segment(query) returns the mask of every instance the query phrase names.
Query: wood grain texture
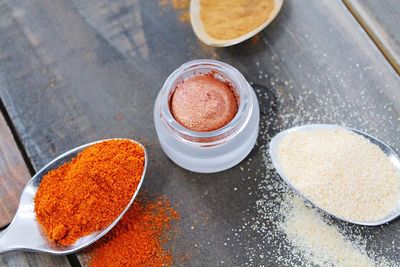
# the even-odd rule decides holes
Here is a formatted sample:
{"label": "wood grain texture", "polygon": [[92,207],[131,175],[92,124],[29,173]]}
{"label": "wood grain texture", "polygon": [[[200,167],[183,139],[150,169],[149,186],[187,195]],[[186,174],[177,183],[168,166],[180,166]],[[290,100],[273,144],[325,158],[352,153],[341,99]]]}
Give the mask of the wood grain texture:
{"label": "wood grain texture", "polygon": [[9,224],[12,219],[13,218],[17,208],[21,192],[27,181],[31,178],[27,167],[8,126],[1,113],[0,114],[0,227],[4,227],[5,225]]}
{"label": "wood grain texture", "polygon": [[395,0],[376,1],[374,0],[344,0],[344,2],[377,45],[391,63],[398,73],[400,73],[400,32],[399,28],[400,16],[400,10],[399,1]]}
{"label": "wood grain texture", "polygon": [[39,267],[56,266],[65,267],[70,266],[65,256],[52,256],[45,254],[36,253],[20,252],[9,252],[0,255],[0,266],[21,267]]}
{"label": "wood grain texture", "polygon": [[[2,227],[10,223],[18,205],[20,194],[27,181],[31,178],[28,169],[4,118],[0,113],[0,223]],[[0,266],[70,266],[66,257],[56,257],[45,254],[21,252],[8,252],[0,255]],[[0,0],[0,30],[3,34],[5,28],[9,28],[8,34],[16,34],[11,28],[15,27],[15,22],[12,18],[9,8]],[[0,51],[0,64],[2,65],[15,63],[12,58]],[[19,72],[15,78],[25,75],[23,72]],[[1,83],[4,85],[3,81],[3,72],[0,76]],[[9,38],[6,45],[12,45]],[[12,90],[17,88],[8,88]]]}
{"label": "wood grain texture", "polygon": [[[256,203],[259,199],[259,183],[267,173],[274,179],[280,180],[265,164],[266,148],[270,137],[283,128],[301,123],[326,122],[344,124],[365,130],[387,142],[400,152],[400,79],[375,45],[342,3],[338,1],[285,1],[282,11],[275,21],[255,39],[230,48],[216,49],[204,46],[195,37],[189,24],[181,22],[181,11],[157,1],[117,0],[57,0],[2,0],[0,8],[0,95],[20,136],[34,167],[38,169],[55,156],[82,143],[108,137],[131,137],[147,144],[150,160],[143,190],[167,195],[181,214],[181,231],[172,244],[177,255],[188,254],[187,266],[242,266],[249,262],[249,248],[257,246],[262,238],[257,231],[252,231],[245,223],[258,215]],[[234,65],[255,85],[261,103],[263,128],[269,131],[260,135],[257,146],[246,160],[234,168],[222,173],[207,175],[191,173],[176,166],[164,155],[157,141],[153,123],[153,103],[158,92],[168,75],[181,64],[194,58],[215,58]],[[353,227],[360,235],[374,238],[366,245],[378,255],[398,260],[398,252],[390,250],[391,244],[400,238],[400,221],[396,221],[387,226],[380,228]],[[255,257],[252,265],[276,266],[279,254],[266,258]],[[279,251],[282,240],[276,239],[266,245],[265,250]],[[276,114],[284,116],[289,122],[282,122],[282,117],[270,118],[272,105]],[[273,198],[277,191],[264,192],[266,199]],[[232,229],[243,229],[243,235],[234,236]],[[263,97],[265,93],[273,95],[268,101]],[[226,245],[228,237],[232,242]]]}

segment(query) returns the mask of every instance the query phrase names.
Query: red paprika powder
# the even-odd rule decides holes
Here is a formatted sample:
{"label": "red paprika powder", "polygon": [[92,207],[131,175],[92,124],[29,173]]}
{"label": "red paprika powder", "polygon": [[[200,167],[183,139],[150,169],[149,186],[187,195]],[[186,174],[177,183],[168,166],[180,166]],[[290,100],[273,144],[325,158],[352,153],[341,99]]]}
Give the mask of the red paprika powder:
{"label": "red paprika powder", "polygon": [[129,267],[144,266],[149,267],[158,266],[171,266],[173,262],[172,252],[165,248],[166,244],[172,236],[173,232],[171,227],[173,221],[178,219],[178,213],[171,207],[170,202],[163,197],[153,200],[140,201],[136,200],[121,220],[107,235],[93,245],[89,253],[90,258],[89,267],[101,267],[105,266],[122,267],[131,266]]}
{"label": "red paprika powder", "polygon": [[128,140],[116,139],[95,144],[87,148],[71,161],[49,172],[43,177],[35,197],[35,211],[37,219],[47,237],[51,240],[62,245],[71,245],[79,238],[104,228],[114,221],[125,208],[131,199],[141,179],[144,167],[145,156],[143,148],[138,144]]}

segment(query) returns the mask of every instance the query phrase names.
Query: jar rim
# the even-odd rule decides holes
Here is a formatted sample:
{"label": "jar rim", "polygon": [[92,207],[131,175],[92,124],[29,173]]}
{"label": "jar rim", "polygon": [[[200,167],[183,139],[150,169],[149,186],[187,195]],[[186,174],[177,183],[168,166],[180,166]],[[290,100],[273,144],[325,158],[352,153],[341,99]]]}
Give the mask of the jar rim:
{"label": "jar rim", "polygon": [[[237,69],[230,65],[216,60],[204,59],[199,59],[187,62],[183,64],[170,75],[165,82],[161,90],[160,112],[163,119],[169,128],[176,134],[188,141],[211,143],[215,141],[225,141],[230,136],[243,125],[249,111],[253,107],[249,99],[251,99],[251,95],[249,91],[249,85],[245,78]],[[170,110],[170,97],[176,87],[176,82],[185,74],[189,72],[193,72],[192,76],[211,73],[214,71],[230,81],[238,97],[238,109],[233,119],[222,127],[215,130],[206,132],[194,131],[183,126],[176,121]],[[209,71],[202,73],[194,73],[199,69],[209,69]]]}

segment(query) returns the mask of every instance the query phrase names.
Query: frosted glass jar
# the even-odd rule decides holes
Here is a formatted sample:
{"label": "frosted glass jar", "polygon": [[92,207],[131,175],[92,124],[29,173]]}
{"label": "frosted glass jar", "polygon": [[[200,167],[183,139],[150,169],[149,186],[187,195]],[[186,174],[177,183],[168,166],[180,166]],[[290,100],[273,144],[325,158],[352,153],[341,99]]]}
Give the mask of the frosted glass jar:
{"label": "frosted glass jar", "polygon": [[[225,63],[219,61],[205,60],[196,60],[185,63],[172,73],[167,79],[157,97],[154,108],[154,122],[159,141],[163,150],[171,160],[181,167],[191,171],[203,173],[210,173],[222,171],[231,168],[243,160],[250,152],[254,146],[258,135],[259,127],[259,105],[254,91],[241,73],[233,67]],[[234,118],[226,125],[216,130],[207,132],[201,132],[193,131],[184,127],[177,122],[170,111],[170,98],[177,85],[187,79],[200,74],[211,74],[216,78],[229,83],[235,91],[239,99],[238,110]]]}

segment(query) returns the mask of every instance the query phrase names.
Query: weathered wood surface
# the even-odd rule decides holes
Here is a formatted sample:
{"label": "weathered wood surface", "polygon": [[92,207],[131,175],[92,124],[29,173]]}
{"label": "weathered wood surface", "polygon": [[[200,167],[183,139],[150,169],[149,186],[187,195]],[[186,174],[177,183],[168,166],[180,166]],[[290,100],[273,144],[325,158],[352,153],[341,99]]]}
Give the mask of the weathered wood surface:
{"label": "weathered wood surface", "polygon": [[17,146],[10,130],[2,114],[0,112],[0,227],[4,227],[5,225],[9,224],[15,213],[19,200],[20,194],[25,184],[30,178],[29,171]]}
{"label": "weathered wood surface", "polygon": [[65,256],[52,256],[45,254],[36,253],[18,252],[7,252],[7,253],[0,255],[0,266],[21,267],[34,267],[38,266],[43,267],[51,266],[60,267],[66,267],[70,265]]}
{"label": "weathered wood surface", "polygon": [[[13,136],[3,116],[0,111],[0,227],[4,227],[9,224],[16,211],[22,189],[30,178],[29,170],[24,160]],[[0,266],[70,266],[67,258],[63,256],[57,257],[44,254],[21,252],[8,252],[0,255]],[[4,53],[7,49],[3,50],[6,47],[14,44],[11,37],[19,34],[18,30],[21,30],[14,19],[10,8],[0,1],[0,31],[3,38],[9,38],[5,45],[3,42],[0,53],[0,66],[13,65],[15,62],[12,55]],[[8,79],[4,75],[5,73],[1,71],[0,76],[1,86],[3,89],[4,79]],[[12,90],[18,90],[18,88],[8,88]],[[17,75],[14,79],[18,79]]]}
{"label": "weathered wood surface", "polygon": [[[233,235],[232,230],[244,227],[245,221],[257,216],[258,184],[268,170],[264,161],[269,135],[262,133],[257,146],[246,162],[226,172],[210,175],[194,174],[175,166],[163,153],[157,141],[152,118],[153,102],[166,77],[183,62],[197,58],[216,58],[234,65],[259,89],[260,94],[277,94],[276,114],[287,115],[289,122],[283,122],[280,117],[271,119],[270,106],[261,96],[263,129],[273,135],[278,130],[293,124],[317,122],[329,122],[349,125],[366,130],[389,143],[400,153],[399,115],[400,107],[400,79],[375,45],[342,3],[337,1],[285,1],[281,14],[259,37],[231,48],[215,49],[204,46],[195,37],[188,23],[181,22],[182,12],[158,1],[112,0],[0,0],[0,95],[36,170],[55,156],[79,144],[108,137],[126,137],[135,138],[148,144],[150,161],[143,190],[165,194],[173,201],[181,215],[181,232],[174,244],[176,253],[189,252],[187,266],[223,265],[237,266],[249,263],[246,247],[255,247],[260,237],[250,230],[227,246],[223,245]],[[370,249],[393,260],[398,260],[397,252],[389,249],[379,253],[381,248],[389,247],[400,236],[400,220],[382,228],[353,227],[365,235],[374,237]],[[251,264],[271,266],[276,265],[277,259],[257,257]],[[278,250],[278,246],[271,242],[265,250]]]}
{"label": "weathered wood surface", "polygon": [[344,0],[344,2],[362,25],[387,58],[396,69],[399,74],[400,72],[400,32],[399,28],[400,16],[400,8],[398,0],[387,0],[383,1],[369,0]]}

